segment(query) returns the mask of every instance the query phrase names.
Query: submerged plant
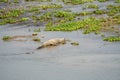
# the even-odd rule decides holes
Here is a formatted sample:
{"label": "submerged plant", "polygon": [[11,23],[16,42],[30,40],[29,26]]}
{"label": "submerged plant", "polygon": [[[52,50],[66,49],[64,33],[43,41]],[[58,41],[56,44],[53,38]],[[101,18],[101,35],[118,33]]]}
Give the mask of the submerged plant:
{"label": "submerged plant", "polygon": [[115,3],[120,3],[120,0],[115,0]]}
{"label": "submerged plant", "polygon": [[105,14],[105,11],[104,10],[100,10],[98,9],[92,12],[95,14]]}
{"label": "submerged plant", "polygon": [[89,4],[84,7],[86,8],[91,8],[98,9],[98,5],[96,4]]}
{"label": "submerged plant", "polygon": [[36,32],[40,32],[41,31],[39,27],[38,29],[34,29],[33,31]]}
{"label": "submerged plant", "polygon": [[77,42],[71,42],[71,45],[78,46],[80,44]]}
{"label": "submerged plant", "polygon": [[24,10],[14,9],[9,10],[5,11],[7,10],[3,10],[2,14],[0,14],[0,19],[3,19],[13,17],[17,17],[22,14],[23,14]]}
{"label": "submerged plant", "polygon": [[105,38],[102,40],[111,42],[120,41],[120,37],[118,36],[113,36]]}
{"label": "submerged plant", "polygon": [[34,38],[31,40],[38,42],[42,41],[38,38]]}
{"label": "submerged plant", "polygon": [[89,2],[93,2],[95,0],[61,0],[65,3],[70,3],[75,5],[80,4],[86,3]]}
{"label": "submerged plant", "polygon": [[97,0],[100,2],[105,2],[110,0]]}
{"label": "submerged plant", "polygon": [[9,36],[3,36],[2,40],[5,41],[7,41],[11,39],[11,37]]}
{"label": "submerged plant", "polygon": [[120,5],[109,5],[107,6],[108,12],[106,13],[110,16],[113,16],[118,13],[120,13]]}

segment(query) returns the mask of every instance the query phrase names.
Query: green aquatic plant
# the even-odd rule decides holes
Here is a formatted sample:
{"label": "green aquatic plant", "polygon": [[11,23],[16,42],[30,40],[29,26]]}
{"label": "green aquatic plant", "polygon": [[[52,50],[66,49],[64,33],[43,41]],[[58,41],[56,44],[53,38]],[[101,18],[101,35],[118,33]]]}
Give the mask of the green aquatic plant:
{"label": "green aquatic plant", "polygon": [[0,0],[0,2],[8,2],[8,0]]}
{"label": "green aquatic plant", "polygon": [[38,42],[42,41],[38,38],[34,38],[31,40]]}
{"label": "green aquatic plant", "polygon": [[38,35],[35,31],[32,35],[33,36],[37,36]]}
{"label": "green aquatic plant", "polygon": [[31,12],[35,12],[40,10],[39,7],[31,7],[25,11]]}
{"label": "green aquatic plant", "polygon": [[46,1],[50,2],[52,0],[24,0],[28,2],[29,1],[35,1],[44,2],[48,2]]}
{"label": "green aquatic plant", "polygon": [[4,19],[0,21],[0,25],[4,25],[9,23],[10,24],[21,22],[27,21],[29,19],[27,18],[22,18],[18,19],[14,18],[7,18],[9,19]]}
{"label": "green aquatic plant", "polygon": [[14,3],[19,3],[19,0],[13,0]]}
{"label": "green aquatic plant", "polygon": [[52,3],[48,5],[42,5],[38,7],[43,10],[56,8],[62,8],[62,5],[60,4],[56,4]]}
{"label": "green aquatic plant", "polygon": [[100,2],[105,2],[110,0],[97,0]]}
{"label": "green aquatic plant", "polygon": [[111,42],[120,41],[120,37],[118,36],[112,36],[105,38],[102,40]]}
{"label": "green aquatic plant", "polygon": [[54,26],[53,25],[53,23],[52,22],[48,22],[46,25],[46,27]]}
{"label": "green aquatic plant", "polygon": [[52,13],[50,12],[46,12],[48,13],[45,13],[38,18],[41,22],[45,22],[49,20],[52,20]]}
{"label": "green aquatic plant", "polygon": [[99,15],[104,14],[105,14],[105,11],[104,10],[100,10],[98,9],[92,12],[95,14],[101,14]]}
{"label": "green aquatic plant", "polygon": [[107,14],[110,16],[114,16],[115,14],[120,13],[120,5],[107,5],[107,10],[108,8]]}
{"label": "green aquatic plant", "polygon": [[78,46],[80,44],[77,42],[71,42],[71,45]]}
{"label": "green aquatic plant", "polygon": [[100,30],[101,28],[100,21],[94,18],[88,18],[80,21],[73,22],[69,22],[63,23],[53,26],[47,27],[44,29],[47,31],[72,31],[80,29],[83,29],[85,31],[82,33],[87,34],[91,32],[95,32]]}
{"label": "green aquatic plant", "polygon": [[23,22],[29,20],[29,18],[24,17],[23,19],[22,17],[19,21]]}
{"label": "green aquatic plant", "polygon": [[70,21],[74,20],[75,16],[76,17],[74,13],[65,11],[63,10],[57,10],[59,11],[55,11],[54,16],[58,18],[64,18],[65,21]]}
{"label": "green aquatic plant", "polygon": [[120,3],[120,0],[115,0],[115,3]]}
{"label": "green aquatic plant", "polygon": [[2,40],[5,41],[7,41],[11,39],[11,37],[9,36],[3,36]]}
{"label": "green aquatic plant", "polygon": [[85,8],[89,8],[98,9],[98,5],[96,4],[89,4],[85,6]]}
{"label": "green aquatic plant", "polygon": [[33,31],[36,32],[40,32],[41,31],[39,27],[38,29],[34,29]]}
{"label": "green aquatic plant", "polygon": [[61,0],[65,3],[70,3],[75,5],[79,4],[83,4],[89,2],[93,2],[95,0]]}
{"label": "green aquatic plant", "polygon": [[8,10],[7,11],[5,10],[4,9],[0,15],[0,19],[3,19],[13,17],[18,17],[25,12],[23,11],[25,10],[15,9],[12,9]]}
{"label": "green aquatic plant", "polygon": [[83,12],[78,13],[75,15],[80,16],[84,16],[91,15],[93,13],[89,11],[85,11]]}

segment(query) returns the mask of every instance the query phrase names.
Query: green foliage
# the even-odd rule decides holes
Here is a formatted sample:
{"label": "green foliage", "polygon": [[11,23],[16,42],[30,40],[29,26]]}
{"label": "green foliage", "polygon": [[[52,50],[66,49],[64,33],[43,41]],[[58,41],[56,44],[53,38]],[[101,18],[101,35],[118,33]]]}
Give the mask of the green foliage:
{"label": "green foliage", "polygon": [[42,5],[38,7],[43,10],[56,8],[62,8],[62,5],[60,4],[54,4],[52,3],[48,5]]}
{"label": "green foliage", "polygon": [[50,12],[46,12],[48,13],[44,13],[44,14],[39,17],[41,18],[37,18],[42,22],[46,22],[44,21],[52,20],[52,13]]}
{"label": "green foliage", "polygon": [[98,9],[98,5],[96,4],[89,4],[84,7],[86,8],[91,8]]}
{"label": "green foliage", "polygon": [[52,0],[24,0],[27,1],[34,1],[45,2],[49,1],[50,2]]}
{"label": "green foliage", "polygon": [[81,15],[79,16],[85,16],[93,14],[91,13],[93,12],[86,11],[79,13],[77,13],[77,16]]}
{"label": "green foliage", "polygon": [[100,21],[94,18],[88,18],[81,21],[71,22],[64,23],[49,27],[45,27],[47,28],[44,30],[49,31],[72,31],[80,29],[83,29],[85,31],[82,33],[87,34],[91,32],[95,32],[100,30],[101,29],[100,22]]}
{"label": "green foliage", "polygon": [[109,5],[107,6],[108,12],[106,13],[110,16],[113,16],[118,13],[120,13],[120,5]]}
{"label": "green foliage", "polygon": [[54,26],[53,25],[53,23],[52,22],[48,22],[46,25],[46,27]]}
{"label": "green foliage", "polygon": [[72,12],[68,12],[61,10],[60,11],[56,11],[54,15],[54,16],[59,18],[63,18],[67,21],[71,21],[74,20],[75,16]]}
{"label": "green foliage", "polygon": [[71,42],[71,45],[78,46],[80,44],[77,42]]}
{"label": "green foliage", "polygon": [[8,0],[0,0],[0,2],[8,2]]}
{"label": "green foliage", "polygon": [[11,39],[11,37],[9,36],[3,36],[2,40],[5,41],[7,41]]}
{"label": "green foliage", "polygon": [[93,2],[95,0],[61,0],[65,3],[70,3],[75,5],[80,4],[86,3],[89,2]]}
{"label": "green foliage", "polygon": [[14,3],[19,3],[19,0],[13,0]]}
{"label": "green foliage", "polygon": [[38,42],[42,41],[38,38],[34,38],[31,40]]}
{"label": "green foliage", "polygon": [[40,32],[41,31],[39,27],[38,29],[34,29],[33,31],[36,32]]}
{"label": "green foliage", "polygon": [[47,4],[46,6],[46,4],[38,6],[29,6],[27,10],[25,11],[32,12],[37,12],[41,10],[44,10],[57,8],[62,8],[62,5],[60,4],[56,4],[50,3],[52,4]]}
{"label": "green foliage", "polygon": [[110,0],[97,0],[100,2],[105,2]]}
{"label": "green foliage", "polygon": [[33,36],[37,36],[38,35],[35,31],[32,35]]}
{"label": "green foliage", "polygon": [[102,40],[111,42],[120,41],[120,37],[118,36],[113,36],[105,38]]}
{"label": "green foliage", "polygon": [[19,20],[23,22],[28,20],[30,18],[22,18]]}
{"label": "green foliage", "polygon": [[98,10],[98,9],[92,12],[95,14],[105,14],[105,11],[103,10]]}
{"label": "green foliage", "polygon": [[5,11],[7,10],[3,10],[1,14],[0,15],[0,19],[3,19],[13,17],[17,17],[22,14],[23,14],[24,10],[14,9],[9,10]]}
{"label": "green foliage", "polygon": [[29,12],[34,12],[39,11],[39,8],[37,7],[32,7],[27,10]]}
{"label": "green foliage", "polygon": [[28,18],[22,18],[18,19],[12,18],[7,18],[9,19],[4,19],[0,21],[0,25],[4,25],[8,23],[11,24],[19,22],[23,22],[28,20]]}
{"label": "green foliage", "polygon": [[115,3],[120,3],[120,0],[115,0]]}

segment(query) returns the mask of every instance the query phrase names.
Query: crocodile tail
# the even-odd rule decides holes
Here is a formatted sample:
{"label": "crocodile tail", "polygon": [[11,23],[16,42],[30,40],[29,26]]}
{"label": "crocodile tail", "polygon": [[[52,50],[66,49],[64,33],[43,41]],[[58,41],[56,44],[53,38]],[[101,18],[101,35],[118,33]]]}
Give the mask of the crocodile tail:
{"label": "crocodile tail", "polygon": [[36,49],[40,49],[43,48],[43,44],[42,46],[40,46]]}

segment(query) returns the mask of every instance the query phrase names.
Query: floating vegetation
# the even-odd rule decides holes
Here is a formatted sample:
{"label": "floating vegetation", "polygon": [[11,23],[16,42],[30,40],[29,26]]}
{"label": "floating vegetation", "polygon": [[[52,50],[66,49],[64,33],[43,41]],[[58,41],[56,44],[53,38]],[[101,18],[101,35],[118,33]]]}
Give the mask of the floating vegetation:
{"label": "floating vegetation", "polygon": [[84,7],[85,8],[89,8],[98,9],[98,5],[96,4],[89,4]]}
{"label": "floating vegetation", "polygon": [[24,0],[27,1],[34,1],[45,2],[49,1],[50,2],[52,0]]}
{"label": "floating vegetation", "polygon": [[46,12],[48,13],[45,13],[38,18],[36,18],[42,22],[45,22],[49,20],[52,20],[52,13],[50,12]]}
{"label": "floating vegetation", "polygon": [[31,12],[35,12],[39,11],[39,8],[37,7],[31,7],[27,10],[25,11]]}
{"label": "floating vegetation", "polygon": [[41,5],[40,8],[44,10],[49,9],[58,8],[62,8],[62,5],[60,4],[56,4],[52,3],[48,5]]}
{"label": "floating vegetation", "polygon": [[39,27],[38,29],[34,29],[33,31],[36,32],[40,32],[41,31]]}
{"label": "floating vegetation", "polygon": [[21,22],[24,22],[30,19],[28,18],[23,18],[17,19],[13,18],[10,18],[6,19],[2,19],[4,20],[0,21],[0,25],[4,25],[9,23],[10,24]]}
{"label": "floating vegetation", "polygon": [[24,12],[24,9],[12,9],[8,8],[10,9],[2,9],[0,12],[0,17],[1,21],[0,19],[0,25],[4,25],[8,23],[12,24],[13,23],[27,21],[29,19],[24,17],[22,18],[20,18],[20,14],[21,16]]}
{"label": "floating vegetation", "polygon": [[0,2],[8,2],[8,0],[0,0]]}
{"label": "floating vegetation", "polygon": [[71,22],[70,22],[59,24],[55,26],[47,27],[44,29],[47,31],[71,31],[81,29],[82,29],[85,31],[82,33],[87,34],[91,32],[95,32],[101,29],[100,22],[100,21],[94,18],[88,18],[81,21]]}
{"label": "floating vegetation", "polygon": [[[10,1],[8,0],[0,0],[0,2],[3,2],[8,3]],[[11,3],[13,2],[14,3],[19,3],[19,0],[12,0]]]}
{"label": "floating vegetation", "polygon": [[34,38],[31,40],[38,42],[42,41],[38,38]]}
{"label": "floating vegetation", "polygon": [[112,36],[105,38],[102,40],[111,42],[120,41],[120,37],[118,36]]}
{"label": "floating vegetation", "polygon": [[19,0],[13,0],[14,3],[19,3]]}
{"label": "floating vegetation", "polygon": [[95,0],[62,0],[63,2],[67,4],[68,3],[75,4],[73,5],[81,4],[89,2],[93,2]]}
{"label": "floating vegetation", "polygon": [[12,9],[8,10],[2,10],[0,15],[0,19],[3,19],[13,17],[17,17],[24,13],[24,10],[18,9]]}
{"label": "floating vegetation", "polygon": [[33,36],[37,36],[38,35],[35,31],[32,35]]}
{"label": "floating vegetation", "polygon": [[49,12],[45,13],[39,17],[33,17],[34,19],[39,21],[42,22],[47,22],[46,26],[48,27],[53,25],[54,24],[65,23],[66,22],[73,21],[75,18],[76,16],[77,15],[69,11],[59,10],[51,12]]}
{"label": "floating vegetation", "polygon": [[115,3],[120,3],[120,0],[115,0]]}
{"label": "floating vegetation", "polygon": [[11,37],[9,36],[3,36],[2,40],[5,41],[7,41],[11,39]]}
{"label": "floating vegetation", "polygon": [[85,11],[83,12],[78,13],[75,15],[80,16],[84,16],[91,15],[93,13],[89,11]]}
{"label": "floating vegetation", "polygon": [[92,12],[95,14],[100,14],[98,15],[105,14],[105,11],[103,10],[98,10],[98,9]]}
{"label": "floating vegetation", "polygon": [[74,20],[75,16],[76,15],[71,12],[69,12],[61,10],[60,11],[56,11],[54,14],[54,16],[59,18],[63,18],[67,21],[71,21]]}
{"label": "floating vegetation", "polygon": [[54,26],[53,25],[53,23],[52,22],[48,22],[46,25],[46,27]]}
{"label": "floating vegetation", "polygon": [[80,45],[79,44],[78,42],[71,42],[71,45],[76,46]]}
{"label": "floating vegetation", "polygon": [[40,10],[44,10],[57,8],[62,8],[62,5],[60,4],[50,3],[52,4],[46,4],[48,5],[43,4],[45,5],[35,6],[28,6],[28,9],[25,11],[32,12],[36,12]]}
{"label": "floating vegetation", "polygon": [[100,2],[105,2],[110,0],[97,0]]}
{"label": "floating vegetation", "polygon": [[118,13],[120,13],[120,5],[109,5],[107,6],[108,12],[106,13],[110,16],[113,16]]}

